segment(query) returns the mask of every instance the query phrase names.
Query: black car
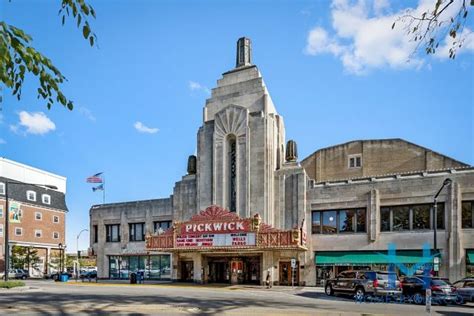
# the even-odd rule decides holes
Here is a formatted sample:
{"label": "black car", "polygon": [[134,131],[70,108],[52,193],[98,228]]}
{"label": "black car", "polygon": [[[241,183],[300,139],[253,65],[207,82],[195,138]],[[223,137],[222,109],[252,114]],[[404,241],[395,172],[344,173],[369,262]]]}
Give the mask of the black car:
{"label": "black car", "polygon": [[97,271],[93,270],[87,271],[83,270],[82,272],[81,270],[80,277],[82,279],[93,279],[97,278]]}
{"label": "black car", "polygon": [[455,289],[447,280],[433,277],[413,276],[411,277],[406,277],[401,281],[403,297],[407,300],[411,301],[416,304],[423,304],[425,301],[426,293],[426,289],[430,287],[432,295],[432,302],[441,305],[445,305],[448,303],[456,303],[458,299],[458,296]]}

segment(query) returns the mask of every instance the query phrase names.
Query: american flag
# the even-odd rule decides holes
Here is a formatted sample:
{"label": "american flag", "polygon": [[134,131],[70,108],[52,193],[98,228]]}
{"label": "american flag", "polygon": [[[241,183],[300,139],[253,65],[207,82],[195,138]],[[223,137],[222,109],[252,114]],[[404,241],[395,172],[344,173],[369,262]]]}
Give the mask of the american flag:
{"label": "american flag", "polygon": [[103,181],[101,177],[99,176],[101,176],[103,172],[99,172],[101,173],[98,173],[94,175],[87,178],[86,181],[88,183],[102,183]]}

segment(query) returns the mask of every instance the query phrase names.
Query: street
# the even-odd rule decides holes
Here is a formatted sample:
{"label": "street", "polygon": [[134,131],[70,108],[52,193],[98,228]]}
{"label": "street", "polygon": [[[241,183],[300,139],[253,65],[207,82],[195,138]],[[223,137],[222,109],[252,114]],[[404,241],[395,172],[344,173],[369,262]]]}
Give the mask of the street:
{"label": "street", "polygon": [[[26,280],[28,289],[1,290],[0,295],[0,314],[29,315],[106,315],[110,314],[127,315],[292,315],[425,315],[425,307],[411,304],[377,303],[356,303],[348,297],[328,297],[319,289],[309,288],[275,287],[271,289],[255,287],[221,286],[198,286],[182,284],[152,284],[138,285],[99,283],[57,283],[47,280]],[[456,315],[465,316],[474,314],[474,303],[461,306],[432,306],[432,315]]]}

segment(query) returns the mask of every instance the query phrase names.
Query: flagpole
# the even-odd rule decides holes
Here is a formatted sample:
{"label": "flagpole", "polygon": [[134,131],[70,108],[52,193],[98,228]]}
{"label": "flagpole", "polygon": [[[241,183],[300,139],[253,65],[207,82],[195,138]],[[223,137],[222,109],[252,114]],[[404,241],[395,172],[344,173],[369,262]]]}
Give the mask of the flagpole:
{"label": "flagpole", "polygon": [[103,174],[103,185],[102,183],[103,187],[103,191],[102,189],[103,193],[103,204],[105,204],[105,177]]}

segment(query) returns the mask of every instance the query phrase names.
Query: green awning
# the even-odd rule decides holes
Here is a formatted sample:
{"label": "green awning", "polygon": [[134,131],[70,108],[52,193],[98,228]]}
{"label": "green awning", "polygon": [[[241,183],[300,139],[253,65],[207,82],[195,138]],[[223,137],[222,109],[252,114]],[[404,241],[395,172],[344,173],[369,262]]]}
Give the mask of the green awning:
{"label": "green awning", "polygon": [[[344,266],[351,265],[386,264],[392,263],[387,251],[359,251],[355,252],[339,251],[335,251],[331,252],[315,252],[315,261],[316,265],[335,265]],[[415,250],[396,251],[396,258],[397,262],[407,264],[415,264],[421,262],[423,259],[423,251]]]}
{"label": "green awning", "polygon": [[470,264],[474,264],[474,250],[467,250],[466,253],[466,257],[468,261]]}

